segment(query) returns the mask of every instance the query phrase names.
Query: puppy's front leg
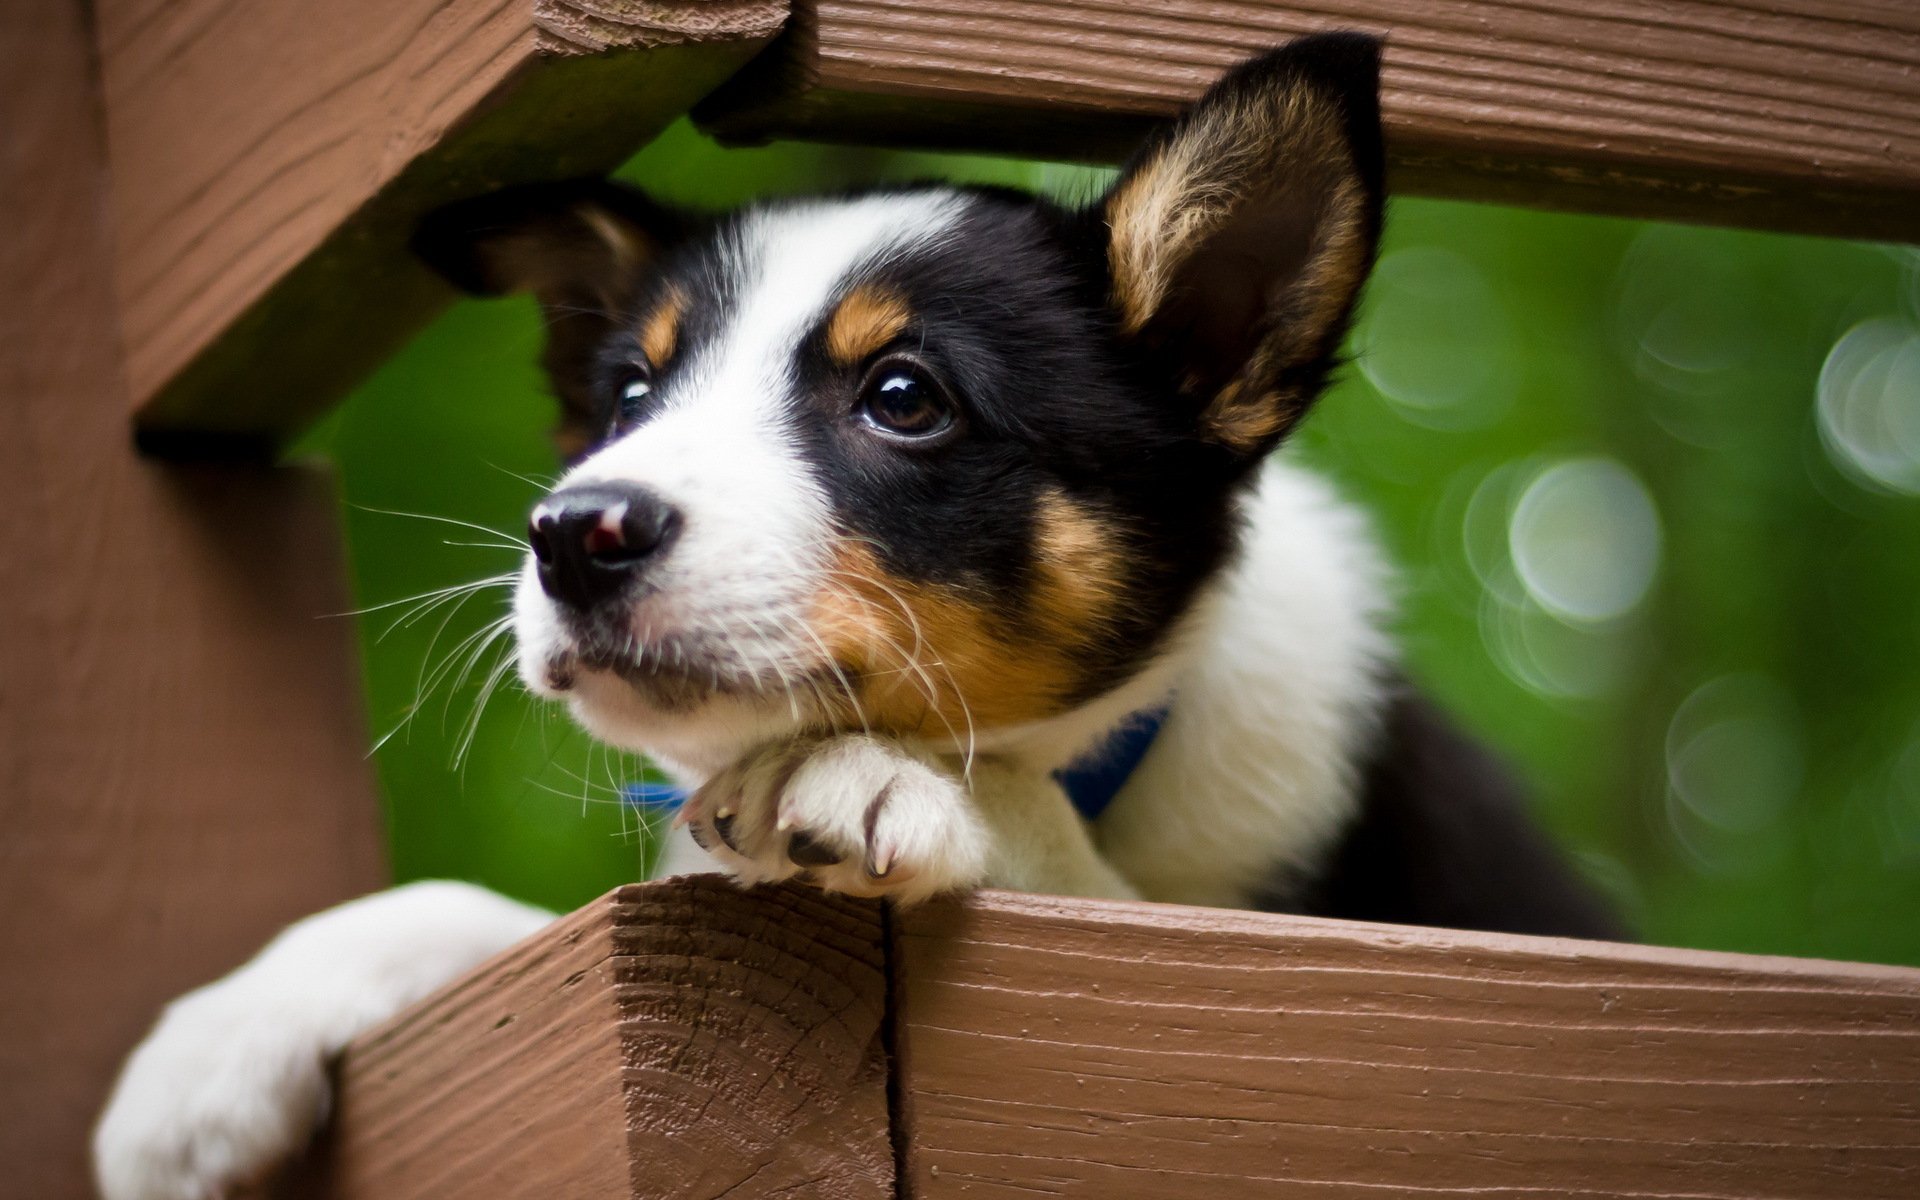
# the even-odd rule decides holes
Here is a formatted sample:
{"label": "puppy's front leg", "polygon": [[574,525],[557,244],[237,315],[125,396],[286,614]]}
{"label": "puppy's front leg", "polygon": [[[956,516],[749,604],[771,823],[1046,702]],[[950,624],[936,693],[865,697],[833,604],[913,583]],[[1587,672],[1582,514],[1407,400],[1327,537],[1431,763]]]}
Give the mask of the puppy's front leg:
{"label": "puppy's front leg", "polygon": [[971,795],[992,836],[988,877],[992,886],[1047,894],[1118,899],[1138,899],[1139,892],[1098,852],[1090,830],[1058,783],[1048,773],[984,758],[973,765]]}
{"label": "puppy's front leg", "polygon": [[125,1065],[93,1137],[94,1170],[104,1200],[215,1200],[258,1178],[301,1149],[324,1120],[330,1103],[329,1064],[350,1040],[550,922],[552,915],[467,884],[425,881],[369,896],[296,922],[238,970],[173,1002]]}
{"label": "puppy's front leg", "polygon": [[1088,832],[1057,785],[1044,774],[984,759],[972,765],[970,789],[960,778],[961,768],[892,740],[864,735],[842,735],[767,747],[713,777],[694,795],[684,816],[695,839],[729,871],[745,882],[769,882],[802,875],[828,890],[913,903],[941,892],[986,885],[1076,895],[1118,897],[1136,894],[1095,850]]}

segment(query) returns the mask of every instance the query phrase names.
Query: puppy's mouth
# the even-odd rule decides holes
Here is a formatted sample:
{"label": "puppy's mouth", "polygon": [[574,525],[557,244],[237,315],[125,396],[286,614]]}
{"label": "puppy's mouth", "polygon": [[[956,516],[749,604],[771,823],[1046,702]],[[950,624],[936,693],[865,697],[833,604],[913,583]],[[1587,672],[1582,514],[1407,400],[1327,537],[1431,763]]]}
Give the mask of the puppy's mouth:
{"label": "puppy's mouth", "polygon": [[675,634],[640,640],[578,633],[549,655],[544,674],[548,686],[558,693],[575,691],[586,674],[616,678],[648,705],[669,712],[683,712],[723,698],[774,701],[791,706],[799,698],[820,695],[821,678],[832,676],[833,667],[784,661],[770,656],[750,661],[740,648],[724,638],[697,634]]}

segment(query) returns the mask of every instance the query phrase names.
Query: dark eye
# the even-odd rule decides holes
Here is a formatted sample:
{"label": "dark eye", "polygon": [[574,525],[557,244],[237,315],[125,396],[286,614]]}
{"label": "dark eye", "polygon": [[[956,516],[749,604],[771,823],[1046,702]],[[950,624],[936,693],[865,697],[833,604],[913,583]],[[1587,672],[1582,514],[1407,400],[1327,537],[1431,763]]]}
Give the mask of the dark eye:
{"label": "dark eye", "polygon": [[653,385],[650,372],[637,365],[621,376],[617,388],[611,432],[616,435],[629,431],[639,423],[647,413]]}
{"label": "dark eye", "polygon": [[869,377],[862,391],[857,410],[861,418],[874,428],[899,437],[926,438],[942,433],[953,425],[955,417],[953,406],[943,391],[916,365],[897,363],[882,363]]}

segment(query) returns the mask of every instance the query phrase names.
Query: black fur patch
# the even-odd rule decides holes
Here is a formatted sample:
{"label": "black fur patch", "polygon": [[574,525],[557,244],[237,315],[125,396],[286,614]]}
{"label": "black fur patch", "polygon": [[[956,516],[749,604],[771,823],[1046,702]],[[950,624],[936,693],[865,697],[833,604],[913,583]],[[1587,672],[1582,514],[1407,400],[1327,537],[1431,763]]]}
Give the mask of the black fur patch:
{"label": "black fur patch", "polygon": [[1529,818],[1519,789],[1507,769],[1414,690],[1402,686],[1386,705],[1377,742],[1365,769],[1359,814],[1319,876],[1305,883],[1284,872],[1258,906],[1266,910],[1402,924],[1612,940],[1626,938],[1625,926]]}

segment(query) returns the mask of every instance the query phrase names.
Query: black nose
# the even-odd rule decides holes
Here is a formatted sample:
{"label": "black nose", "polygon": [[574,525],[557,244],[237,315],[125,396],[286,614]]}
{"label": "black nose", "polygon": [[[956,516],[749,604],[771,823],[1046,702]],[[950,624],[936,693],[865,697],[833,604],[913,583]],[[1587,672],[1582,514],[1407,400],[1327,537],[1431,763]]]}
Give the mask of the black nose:
{"label": "black nose", "polygon": [[646,564],[658,558],[680,526],[678,512],[649,491],[630,485],[604,484],[563,489],[547,497],[532,512],[528,541],[536,560],[538,577],[545,592],[556,601],[580,610],[588,610],[622,592],[637,577]]}

